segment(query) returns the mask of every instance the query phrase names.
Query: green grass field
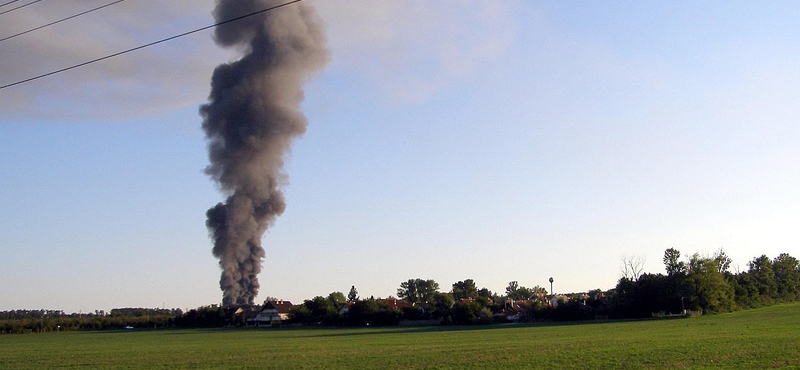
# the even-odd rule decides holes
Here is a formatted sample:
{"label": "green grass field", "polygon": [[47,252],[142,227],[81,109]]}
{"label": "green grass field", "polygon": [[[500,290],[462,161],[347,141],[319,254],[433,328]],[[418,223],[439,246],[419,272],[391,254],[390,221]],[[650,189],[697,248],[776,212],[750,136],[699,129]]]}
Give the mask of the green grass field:
{"label": "green grass field", "polygon": [[800,303],[712,316],[678,319],[564,324],[418,328],[298,329],[241,330],[237,329],[54,333],[0,336],[0,369],[81,368],[146,369],[168,368],[305,369],[524,369],[575,368],[669,369],[680,368],[761,369],[768,368],[800,369]]}

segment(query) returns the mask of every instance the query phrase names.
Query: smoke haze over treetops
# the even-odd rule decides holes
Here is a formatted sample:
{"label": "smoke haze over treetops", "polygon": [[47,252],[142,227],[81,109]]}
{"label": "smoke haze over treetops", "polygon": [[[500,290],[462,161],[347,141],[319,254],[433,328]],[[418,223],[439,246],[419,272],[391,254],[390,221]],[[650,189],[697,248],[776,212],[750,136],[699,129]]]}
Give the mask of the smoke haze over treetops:
{"label": "smoke haze over treetops", "polygon": [[[324,31],[313,7],[303,2],[285,6],[218,27],[214,34],[216,42],[222,47],[234,47],[244,53],[240,60],[218,66],[213,73],[209,102],[199,108],[207,138],[210,164],[205,170],[218,184],[228,198],[207,211],[207,227],[214,244],[213,253],[220,261],[221,272],[220,285],[223,292],[223,305],[252,304],[259,289],[258,276],[265,253],[261,245],[261,237],[266,230],[285,209],[284,197],[280,188],[287,178],[283,170],[283,158],[293,139],[305,133],[307,120],[299,107],[304,98],[302,84],[315,72],[321,69],[329,60]],[[218,22],[282,4],[282,1],[258,0],[219,0],[213,13]]]}

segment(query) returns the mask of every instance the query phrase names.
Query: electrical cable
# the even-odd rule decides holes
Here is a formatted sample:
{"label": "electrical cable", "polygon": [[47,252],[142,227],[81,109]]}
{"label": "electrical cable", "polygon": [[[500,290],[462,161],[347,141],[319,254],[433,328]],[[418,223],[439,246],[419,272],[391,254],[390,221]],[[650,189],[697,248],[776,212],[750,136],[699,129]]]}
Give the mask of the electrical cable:
{"label": "electrical cable", "polygon": [[30,29],[26,31],[2,38],[0,38],[0,42],[16,37],[38,30],[55,24],[87,14],[101,9],[121,2],[126,0],[118,0],[111,3],[88,10],[65,18],[56,21],[37,27]]}
{"label": "electrical cable", "polygon": [[5,85],[0,86],[0,90],[42,78],[104,60],[134,51],[175,39],[195,33],[218,26],[233,22],[259,14],[280,8],[304,0],[294,0],[282,4],[267,8],[240,16],[216,23],[212,25],[206,26],[176,35],[163,39],[115,53],[81,63],[68,67],[29,78]]}
{"label": "electrical cable", "polygon": [[21,1],[19,0],[13,0],[2,4],[0,4],[0,8],[1,7],[14,3],[18,1]]}
{"label": "electrical cable", "polygon": [[1,12],[0,11],[0,15],[2,15],[13,11],[18,9],[23,8],[41,1],[43,0],[35,0],[31,2],[5,11]]}

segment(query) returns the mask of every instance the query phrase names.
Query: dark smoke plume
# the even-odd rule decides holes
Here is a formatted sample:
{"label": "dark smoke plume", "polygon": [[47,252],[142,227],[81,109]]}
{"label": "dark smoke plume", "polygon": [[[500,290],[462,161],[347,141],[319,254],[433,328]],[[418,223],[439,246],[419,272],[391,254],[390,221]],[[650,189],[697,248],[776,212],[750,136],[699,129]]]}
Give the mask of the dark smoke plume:
{"label": "dark smoke plume", "polygon": [[[258,277],[265,252],[261,245],[261,236],[286,207],[280,188],[286,177],[283,171],[283,158],[293,139],[305,133],[307,120],[299,107],[304,98],[302,84],[315,72],[321,69],[328,59],[325,36],[320,21],[312,7],[304,3],[295,3],[217,27],[214,36],[220,46],[236,48],[244,53],[240,60],[218,66],[213,73],[209,102],[200,108],[204,129],[207,135],[210,164],[205,170],[218,184],[228,198],[207,211],[207,226],[214,244],[213,254],[220,259],[221,274],[220,285],[223,292],[223,305],[253,304],[259,289]],[[282,3],[268,0],[217,0],[214,17],[220,21],[255,12]]]}

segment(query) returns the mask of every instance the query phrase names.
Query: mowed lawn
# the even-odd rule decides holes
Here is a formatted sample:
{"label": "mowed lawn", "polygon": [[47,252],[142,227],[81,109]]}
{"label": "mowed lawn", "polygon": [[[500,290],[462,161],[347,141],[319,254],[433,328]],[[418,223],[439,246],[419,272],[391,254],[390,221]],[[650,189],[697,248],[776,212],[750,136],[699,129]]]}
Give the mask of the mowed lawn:
{"label": "mowed lawn", "polygon": [[646,320],[640,321],[465,327],[323,329],[252,329],[174,330],[56,333],[0,336],[0,369],[82,368],[137,369],[178,368],[295,369],[516,369],[589,368],[659,369],[692,368],[753,369],[775,368],[800,369],[800,303],[732,313],[685,319]]}

